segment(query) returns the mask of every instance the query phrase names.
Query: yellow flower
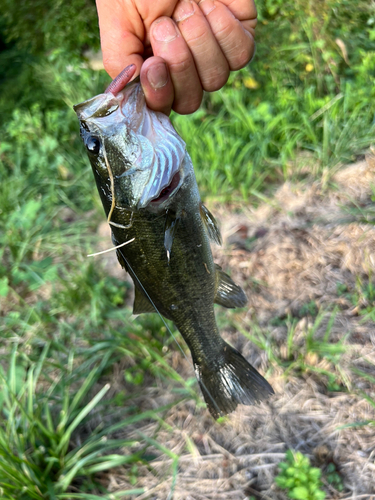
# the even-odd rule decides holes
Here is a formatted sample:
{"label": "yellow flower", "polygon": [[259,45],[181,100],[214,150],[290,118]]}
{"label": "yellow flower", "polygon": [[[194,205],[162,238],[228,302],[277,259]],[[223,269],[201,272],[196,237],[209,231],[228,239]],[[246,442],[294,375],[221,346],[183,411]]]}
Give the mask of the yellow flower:
{"label": "yellow flower", "polygon": [[260,85],[253,77],[249,76],[243,79],[243,83],[246,88],[251,89],[257,89],[261,86]]}
{"label": "yellow flower", "polygon": [[308,63],[305,68],[306,71],[309,72],[313,71],[314,67],[313,64],[309,63]]}
{"label": "yellow flower", "polygon": [[61,164],[59,165],[58,166],[58,171],[60,175],[60,176],[63,180],[67,180],[69,176],[70,173],[67,167]]}

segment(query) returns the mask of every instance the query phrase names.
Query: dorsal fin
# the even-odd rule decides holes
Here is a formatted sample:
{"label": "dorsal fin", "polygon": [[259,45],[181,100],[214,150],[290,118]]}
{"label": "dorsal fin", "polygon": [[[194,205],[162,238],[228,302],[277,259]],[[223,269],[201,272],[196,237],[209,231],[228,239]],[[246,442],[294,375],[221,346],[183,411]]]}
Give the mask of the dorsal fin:
{"label": "dorsal fin", "polygon": [[156,311],[152,304],[150,302],[144,293],[136,286],[135,289],[135,295],[133,307],[133,314],[138,315],[136,314],[149,313],[155,313]]}
{"label": "dorsal fin", "polygon": [[223,271],[219,265],[215,264],[216,272],[216,294],[214,302],[227,308],[232,308],[241,307],[245,306],[247,302],[247,298],[242,288],[235,284],[231,278]]}
{"label": "dorsal fin", "polygon": [[214,217],[206,207],[200,202],[200,212],[201,218],[207,230],[210,239],[219,245],[222,245],[222,240],[219,228],[218,229],[217,223]]}

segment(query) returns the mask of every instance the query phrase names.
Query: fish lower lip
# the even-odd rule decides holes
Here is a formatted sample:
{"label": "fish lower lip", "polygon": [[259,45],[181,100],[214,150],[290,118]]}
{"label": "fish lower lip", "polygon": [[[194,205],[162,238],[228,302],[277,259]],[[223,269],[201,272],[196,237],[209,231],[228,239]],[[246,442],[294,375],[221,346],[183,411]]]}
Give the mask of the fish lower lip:
{"label": "fish lower lip", "polygon": [[169,198],[169,197],[174,191],[177,187],[180,181],[180,175],[179,170],[172,178],[172,179],[170,183],[167,187],[163,188],[158,197],[153,199],[150,203],[154,204],[158,204],[164,201]]}

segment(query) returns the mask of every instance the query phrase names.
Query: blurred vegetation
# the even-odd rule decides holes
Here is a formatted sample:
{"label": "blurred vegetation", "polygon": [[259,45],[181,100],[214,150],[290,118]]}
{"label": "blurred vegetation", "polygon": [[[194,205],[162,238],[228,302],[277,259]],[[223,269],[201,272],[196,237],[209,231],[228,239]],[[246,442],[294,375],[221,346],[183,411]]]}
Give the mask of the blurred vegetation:
{"label": "blurred vegetation", "polygon": [[[199,397],[192,386],[194,379],[183,381],[171,367],[170,354],[165,354],[171,341],[159,319],[146,317],[135,323],[129,320],[130,313],[124,306],[129,293],[125,282],[109,277],[85,255],[97,249],[96,229],[103,216],[90,168],[79,139],[78,123],[71,106],[102,91],[110,79],[104,72],[91,71],[83,54],[88,49],[97,50],[100,44],[94,0],[16,2],[0,0],[0,179],[0,333],[2,341],[0,380],[0,411],[4,419],[0,426],[0,490],[3,499],[94,498],[104,491],[93,474],[126,462],[147,461],[147,454],[120,455],[115,450],[125,443],[109,441],[103,449],[99,446],[105,430],[97,428],[89,440],[81,442],[75,436],[85,416],[100,405],[108,386],[98,381],[108,378],[115,360],[128,355],[132,366],[124,376],[127,385],[138,386],[146,376],[173,381],[176,397]],[[202,194],[224,200],[238,196],[247,201],[256,199],[280,180],[304,176],[318,177],[363,153],[373,139],[375,108],[375,3],[349,0],[259,0],[258,50],[252,65],[233,75],[222,91],[206,96],[201,109],[192,116],[172,117],[192,156]],[[120,394],[112,406],[122,406],[130,414],[117,425],[125,427],[136,418],[157,419],[164,409],[145,414],[132,404],[128,394]],[[304,358],[292,349],[293,328],[291,324],[288,347],[290,356],[289,370],[307,370]],[[328,332],[323,349],[339,364],[341,345],[331,346]],[[311,331],[305,352],[322,352]],[[301,153],[310,155],[311,171],[302,170],[299,158]],[[254,342],[261,344],[263,339],[255,333]]]}
{"label": "blurred vegetation", "polygon": [[324,491],[319,488],[323,485],[320,480],[321,472],[319,468],[311,467],[309,458],[298,452],[294,452],[290,449],[286,453],[286,461],[280,462],[279,467],[281,470],[279,474],[276,478],[276,483],[279,487],[287,490],[288,498],[298,500],[324,500],[326,495]]}
{"label": "blurred vegetation", "polygon": [[24,50],[33,55],[45,55],[48,51],[52,51],[59,47],[63,47],[65,51],[79,53],[85,48],[99,49],[98,24],[94,0],[74,0],[74,2],[64,2],[57,0],[50,2],[43,0],[35,0],[31,2],[23,2],[17,5],[10,0],[2,0],[0,5],[3,22],[2,34],[7,44],[11,43],[20,50]]}

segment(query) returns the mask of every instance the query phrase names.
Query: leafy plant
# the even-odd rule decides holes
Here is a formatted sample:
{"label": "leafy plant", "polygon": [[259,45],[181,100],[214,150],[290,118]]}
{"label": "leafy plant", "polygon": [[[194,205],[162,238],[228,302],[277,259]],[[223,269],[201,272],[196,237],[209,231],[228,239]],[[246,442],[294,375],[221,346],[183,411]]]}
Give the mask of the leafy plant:
{"label": "leafy plant", "polygon": [[295,500],[324,500],[326,494],[321,488],[322,484],[320,479],[321,475],[320,469],[311,466],[309,458],[301,453],[290,450],[286,451],[285,461],[279,463],[280,473],[275,479],[276,484],[281,488],[286,490],[288,497]]}
{"label": "leafy plant", "polygon": [[328,483],[332,485],[334,488],[340,492],[343,491],[344,488],[342,479],[339,473],[335,464],[331,462],[327,466],[325,472],[325,477]]}
{"label": "leafy plant", "polygon": [[[117,453],[121,448],[131,446],[136,443],[136,439],[112,439],[112,433],[144,419],[158,418],[158,411],[150,411],[131,415],[112,425],[103,428],[101,424],[92,430],[84,441],[75,436],[81,425],[91,412],[96,409],[109,389],[108,383],[96,391],[94,387],[103,369],[108,367],[108,362],[113,353],[108,347],[102,352],[94,351],[91,361],[92,368],[85,376],[73,394],[72,389],[79,379],[75,378],[74,359],[70,353],[67,368],[51,366],[48,358],[52,347],[46,344],[42,350],[38,362],[32,363],[14,347],[10,359],[7,373],[0,369],[0,412],[4,418],[0,424],[0,487],[2,498],[15,500],[76,498],[73,492],[66,494],[72,484],[80,478],[89,478],[95,473],[125,464],[134,464],[142,459],[142,453]],[[144,490],[139,489],[119,492],[117,497],[139,493]],[[82,493],[77,498],[93,498]]]}

